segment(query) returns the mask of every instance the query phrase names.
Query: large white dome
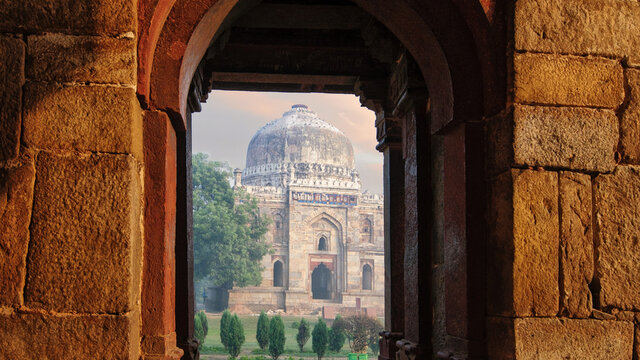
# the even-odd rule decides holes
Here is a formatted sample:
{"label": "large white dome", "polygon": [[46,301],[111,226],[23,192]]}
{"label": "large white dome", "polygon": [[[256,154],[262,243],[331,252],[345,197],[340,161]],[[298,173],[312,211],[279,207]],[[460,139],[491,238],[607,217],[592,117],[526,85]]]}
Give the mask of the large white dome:
{"label": "large white dome", "polygon": [[256,132],[248,146],[243,182],[247,185],[268,185],[277,186],[287,183],[294,179],[305,179],[351,181],[359,183],[354,167],[354,154],[351,142],[340,130],[319,118],[317,114],[309,109],[306,105],[293,105],[291,109],[283,114],[281,118],[271,121]]}

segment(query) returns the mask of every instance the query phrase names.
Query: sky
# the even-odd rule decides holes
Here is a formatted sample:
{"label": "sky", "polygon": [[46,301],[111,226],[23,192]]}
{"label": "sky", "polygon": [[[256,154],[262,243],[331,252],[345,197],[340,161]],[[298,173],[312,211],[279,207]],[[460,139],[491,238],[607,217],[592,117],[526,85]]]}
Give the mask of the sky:
{"label": "sky", "polygon": [[362,189],[374,193],[383,194],[382,169],[383,159],[382,154],[375,150],[376,140],[375,113],[361,106],[356,95],[334,94],[280,93],[260,92],[222,91],[216,90],[209,94],[209,98],[202,108],[202,112],[193,114],[193,153],[203,152],[209,155],[209,159],[226,162],[233,168],[245,168],[247,146],[256,131],[270,121],[279,118],[295,104],[305,104],[322,119],[340,129],[351,141],[354,147],[355,165],[361,177]]}

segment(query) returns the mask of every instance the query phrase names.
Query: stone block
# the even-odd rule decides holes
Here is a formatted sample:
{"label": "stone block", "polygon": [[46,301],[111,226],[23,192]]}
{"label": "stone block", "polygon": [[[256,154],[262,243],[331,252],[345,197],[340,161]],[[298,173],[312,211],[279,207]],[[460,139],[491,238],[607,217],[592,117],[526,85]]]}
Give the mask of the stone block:
{"label": "stone block", "polygon": [[530,318],[514,319],[515,359],[522,360],[553,359],[631,359],[632,355],[634,331],[633,323],[629,322],[586,319],[531,318]]}
{"label": "stone block", "polygon": [[123,313],[132,309],[134,303],[139,300],[141,256],[141,223],[140,208],[141,202],[140,171],[138,163],[129,155],[80,155],[76,154],[58,155],[41,152],[36,163],[36,177],[31,228],[31,239],[27,261],[27,275],[25,291],[25,303],[28,307],[60,312],[101,313]]}
{"label": "stone block", "polygon": [[55,32],[79,34],[104,34],[117,35],[129,32],[136,33],[136,27],[137,1],[133,0],[88,0],[84,1],[66,0],[49,1],[35,0],[0,0],[0,32],[26,32],[30,33],[43,32]]}
{"label": "stone block", "polygon": [[594,267],[593,254],[592,199],[591,176],[584,174],[569,172],[560,172],[559,184],[560,204],[560,244],[561,292],[560,297],[562,314],[569,317],[587,318],[591,315],[592,303],[592,296],[589,287],[593,277]]}
{"label": "stone block", "polygon": [[126,153],[135,155],[138,159],[142,159],[142,128],[141,111],[134,89],[109,86],[72,86],[68,87],[38,83],[30,83],[25,88],[24,140],[27,145],[43,149],[63,149],[115,153]]}
{"label": "stone block", "polygon": [[614,108],[619,106],[624,100],[625,95],[623,69],[619,61],[601,58],[551,55],[547,54],[525,54],[515,53],[514,58],[514,78],[515,102],[527,103],[595,107]]}
{"label": "stone block", "polygon": [[486,137],[485,141],[486,147],[486,160],[488,176],[495,176],[508,170],[513,163],[513,131],[514,127],[513,118],[513,113],[512,108],[491,118],[486,123],[486,127],[485,131]]}
{"label": "stone block", "polygon": [[515,164],[530,166],[544,166],[576,170],[605,172],[612,171],[616,163],[615,154],[619,139],[618,128],[618,119],[612,110],[600,109],[552,107],[516,105],[514,109],[514,140],[513,147]]}
{"label": "stone block", "polygon": [[622,310],[640,310],[640,261],[640,244],[638,240],[640,236],[640,190],[640,167],[628,166],[618,166],[612,174],[600,175],[594,179],[594,196],[596,225],[598,230],[595,245],[595,251],[597,255],[595,267],[595,276],[600,286],[599,297],[599,303],[602,308],[613,307]]}
{"label": "stone block", "polygon": [[22,304],[22,295],[26,270],[26,261],[29,238],[29,226],[31,213],[35,175],[34,163],[27,163],[15,168],[7,169],[0,169],[0,281],[3,289],[0,293],[0,306],[17,307]]}
{"label": "stone block", "polygon": [[67,316],[35,314],[0,314],[0,358],[7,359],[138,359],[139,347],[138,323],[137,314],[132,313],[125,315],[71,315]]}
{"label": "stone block", "polygon": [[32,35],[27,37],[27,78],[39,81],[74,82],[85,82],[136,85],[136,43],[134,39],[93,36],[78,36],[58,34],[46,34],[44,35]]}
{"label": "stone block", "polygon": [[640,70],[634,69],[626,69],[625,74],[628,86],[628,105],[623,111],[620,123],[620,148],[622,155],[622,161],[629,163],[640,164]]}
{"label": "stone block", "polygon": [[640,64],[640,58],[637,51],[640,46],[640,39],[637,35],[640,31],[640,4],[635,1],[605,0],[524,0],[515,2],[515,21],[514,26],[515,46],[516,50],[527,50],[539,52],[550,52],[583,55],[602,55],[620,58],[627,57],[632,64]]}
{"label": "stone block", "polygon": [[490,201],[489,224],[490,230],[488,255],[488,298],[487,305],[489,314],[513,316],[553,316],[557,314],[559,297],[558,280],[559,266],[558,262],[559,234],[558,211],[558,174],[553,172],[512,169],[492,180],[490,186]]}
{"label": "stone block", "polygon": [[17,157],[19,152],[21,128],[22,94],[22,87],[24,83],[25,46],[22,40],[10,37],[0,36],[0,161],[5,160],[13,159]]}

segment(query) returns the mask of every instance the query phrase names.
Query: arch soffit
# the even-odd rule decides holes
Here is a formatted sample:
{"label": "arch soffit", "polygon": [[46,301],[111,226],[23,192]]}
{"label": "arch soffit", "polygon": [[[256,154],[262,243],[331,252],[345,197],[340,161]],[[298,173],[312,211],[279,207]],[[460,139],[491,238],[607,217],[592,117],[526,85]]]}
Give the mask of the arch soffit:
{"label": "arch soffit", "polygon": [[[478,56],[491,57],[494,49],[487,48],[492,44],[487,16],[488,11],[494,12],[494,0],[466,1],[452,0],[448,1],[436,0],[423,1],[414,9],[409,4],[409,0],[391,2],[384,0],[353,0],[356,4],[379,20],[393,32],[415,58],[423,73],[432,101],[432,116],[436,127],[442,128],[454,118],[458,121],[477,118],[483,114],[482,93],[495,93],[495,89],[482,89],[500,82],[482,78],[493,72],[480,68],[493,66],[495,59],[485,58],[479,61]],[[161,109],[185,119],[187,96],[191,79],[213,36],[233,7],[240,0],[158,0],[159,15],[152,15],[153,24],[163,24],[162,29],[157,35],[150,30],[141,29],[145,39],[142,45],[151,47],[140,52],[139,61],[139,94],[148,101],[150,109]],[[166,20],[162,22],[162,15],[168,8],[168,4],[172,4]]]}

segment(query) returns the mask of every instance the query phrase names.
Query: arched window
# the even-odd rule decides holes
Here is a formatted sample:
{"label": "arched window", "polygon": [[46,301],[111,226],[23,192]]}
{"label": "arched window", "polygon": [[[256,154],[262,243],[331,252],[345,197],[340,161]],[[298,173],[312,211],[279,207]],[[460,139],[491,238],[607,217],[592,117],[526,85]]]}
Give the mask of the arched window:
{"label": "arched window", "polygon": [[283,263],[279,260],[274,263],[273,270],[273,286],[276,287],[282,287],[283,285]]}
{"label": "arched window", "polygon": [[327,241],[325,237],[321,237],[318,242],[318,250],[321,251],[326,251],[328,250],[328,246]]}
{"label": "arched window", "polygon": [[372,288],[372,269],[370,265],[366,263],[363,267],[362,274],[362,289],[365,290],[371,290]]}

